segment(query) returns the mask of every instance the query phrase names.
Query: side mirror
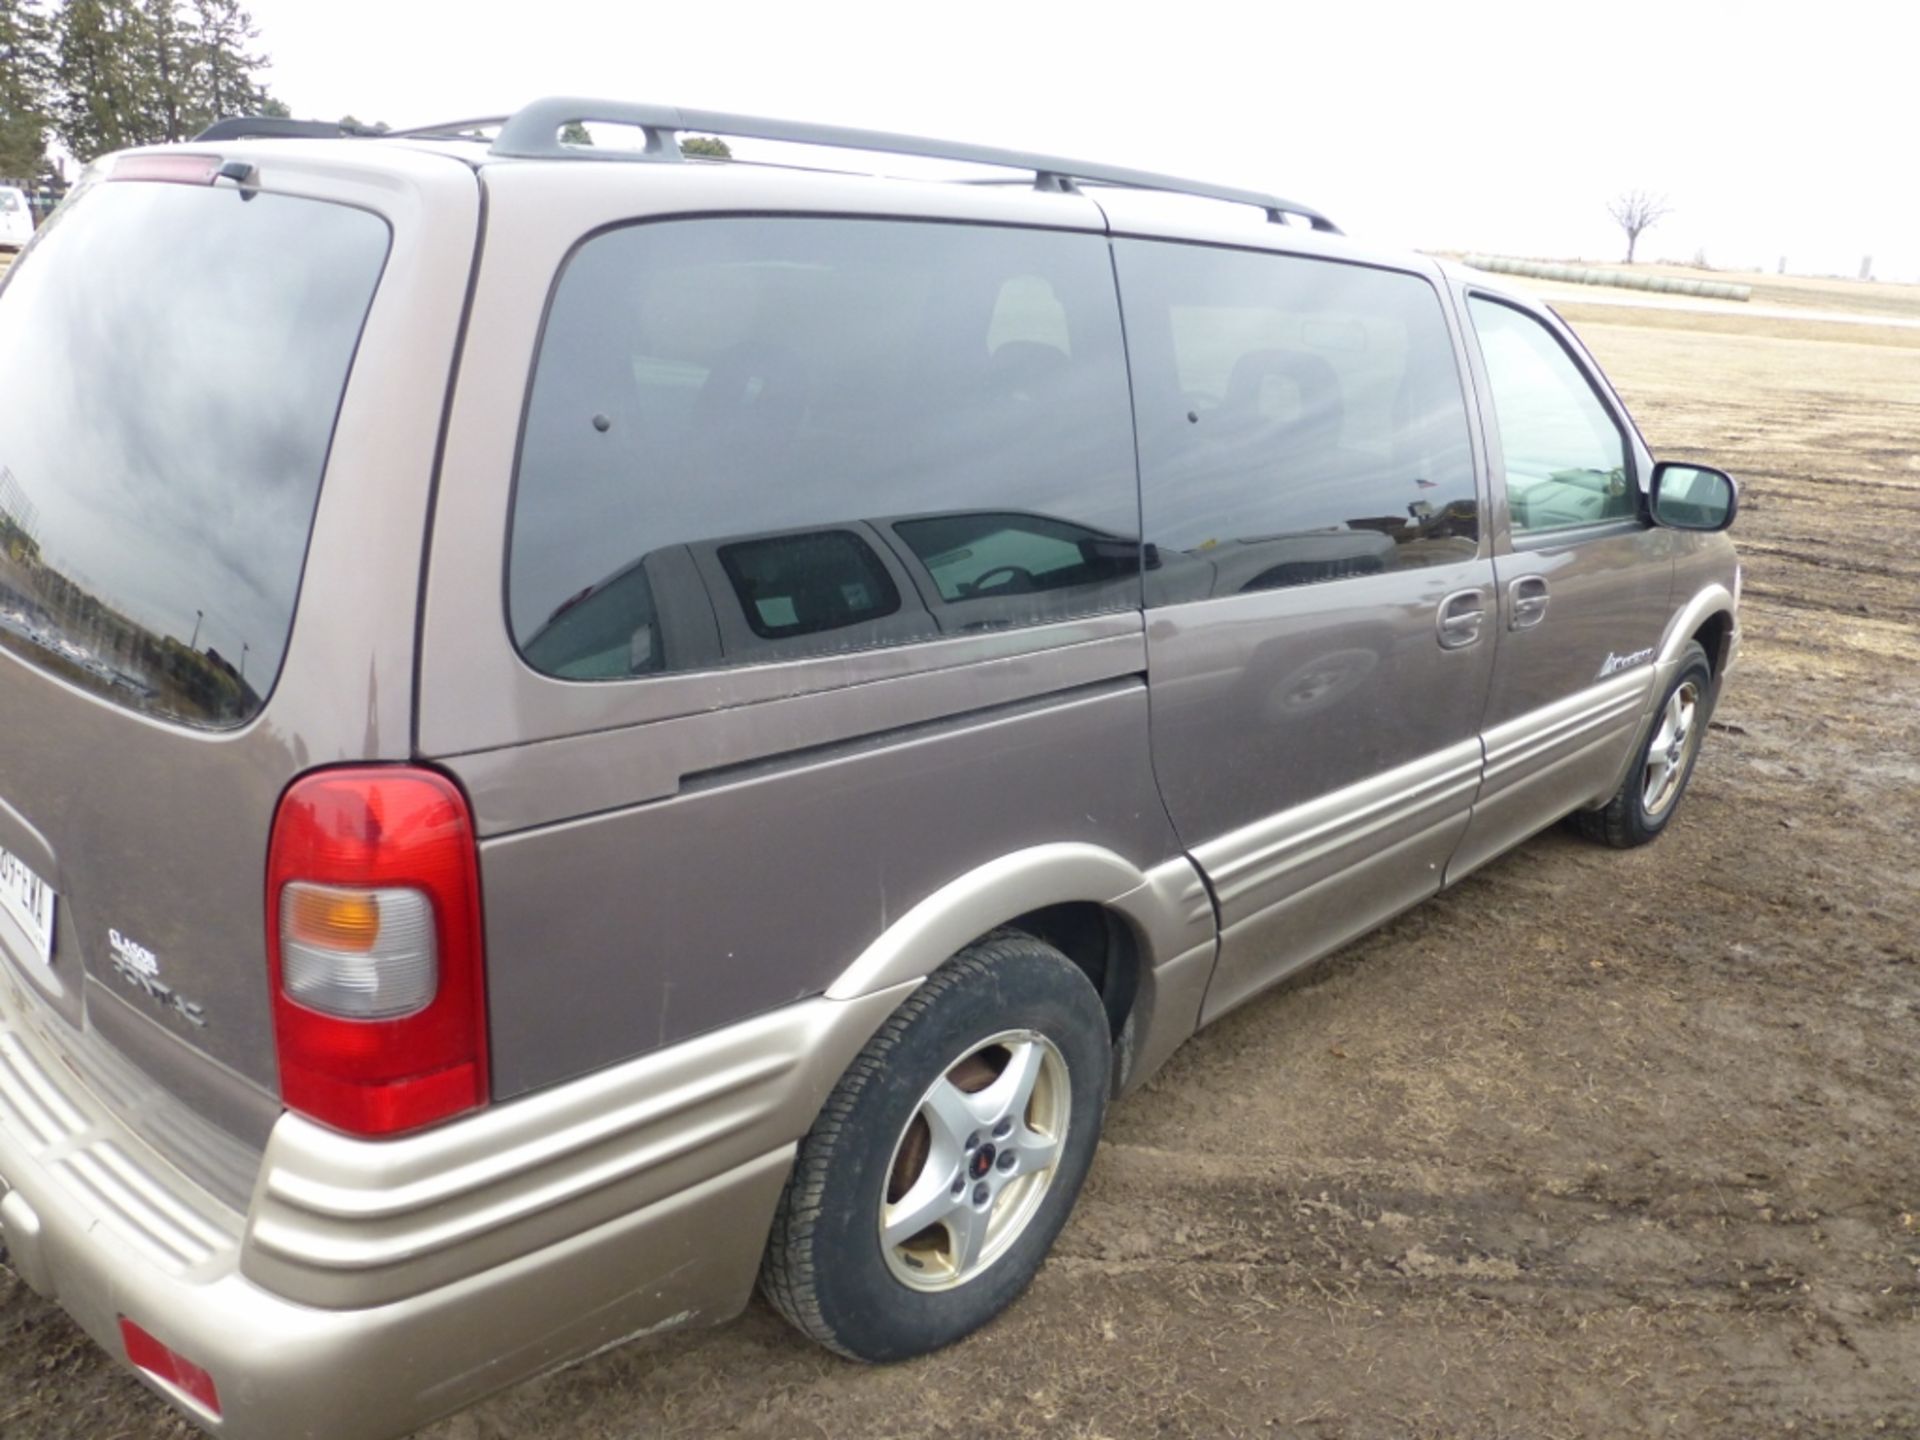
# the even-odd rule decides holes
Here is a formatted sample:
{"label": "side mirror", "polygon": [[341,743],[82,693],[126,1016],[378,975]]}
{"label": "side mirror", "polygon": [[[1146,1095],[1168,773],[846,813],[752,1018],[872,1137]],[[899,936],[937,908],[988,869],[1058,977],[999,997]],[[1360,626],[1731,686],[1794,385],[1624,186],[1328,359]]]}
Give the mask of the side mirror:
{"label": "side mirror", "polygon": [[1656,465],[1651,480],[1650,507],[1655,521],[1662,526],[1693,531],[1722,531],[1731,525],[1738,510],[1738,487],[1731,475],[1717,469],[1682,462],[1661,462]]}

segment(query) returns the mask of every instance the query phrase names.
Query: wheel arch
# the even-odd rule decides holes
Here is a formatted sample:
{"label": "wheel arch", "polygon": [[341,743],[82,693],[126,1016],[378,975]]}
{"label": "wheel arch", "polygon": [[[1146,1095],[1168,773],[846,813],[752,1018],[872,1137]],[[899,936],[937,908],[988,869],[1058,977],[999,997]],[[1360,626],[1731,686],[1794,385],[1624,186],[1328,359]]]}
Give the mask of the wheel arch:
{"label": "wheel arch", "polygon": [[1718,609],[1707,615],[1690,637],[1701,644],[1707,655],[1716,688],[1728,665],[1735,625],[1732,609]]}
{"label": "wheel arch", "polygon": [[1715,644],[1700,641],[1707,650],[1710,664],[1718,676],[1723,665],[1725,644],[1732,634],[1734,625],[1734,599],[1727,587],[1716,582],[1700,588],[1674,615],[1668,625],[1657,654],[1656,665],[1665,671],[1663,679],[1669,679],[1686,643],[1700,638],[1703,631],[1715,636]]}
{"label": "wheel arch", "polygon": [[[847,1000],[923,980],[947,960],[998,929],[1016,928],[1056,947],[1088,975],[1106,1007],[1116,1054],[1116,1088],[1138,1077],[1143,1068],[1134,1061],[1144,1052],[1158,1060],[1196,1027],[1199,993],[1194,974],[1208,965],[1216,936],[1211,898],[1194,865],[1182,853],[1145,871],[1112,851],[1082,842],[1029,847],[978,866],[932,893],[887,927],[826,990],[827,999]],[[1176,985],[1160,984],[1160,968],[1185,956]]]}

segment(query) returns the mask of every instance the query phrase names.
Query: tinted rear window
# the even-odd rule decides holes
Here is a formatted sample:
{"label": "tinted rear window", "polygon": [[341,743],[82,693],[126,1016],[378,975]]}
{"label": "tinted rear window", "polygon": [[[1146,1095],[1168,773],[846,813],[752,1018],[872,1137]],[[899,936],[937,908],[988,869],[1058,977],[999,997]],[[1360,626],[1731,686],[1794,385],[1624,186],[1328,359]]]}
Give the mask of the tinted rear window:
{"label": "tinted rear window", "polygon": [[890,221],[766,218],[655,222],[607,232],[584,243],[559,279],[532,387],[516,490],[508,588],[513,633],[529,664],[565,679],[592,680],[795,658],[1137,607],[1141,556],[1126,368],[1109,253],[1100,236]]}
{"label": "tinted rear window", "polygon": [[389,246],[386,223],[364,211],[305,199],[175,184],[102,183],[74,197],[0,289],[0,644],[70,681],[133,708],[198,726],[240,725],[258,711],[277,677],[288,640],[313,511],[348,367]]}

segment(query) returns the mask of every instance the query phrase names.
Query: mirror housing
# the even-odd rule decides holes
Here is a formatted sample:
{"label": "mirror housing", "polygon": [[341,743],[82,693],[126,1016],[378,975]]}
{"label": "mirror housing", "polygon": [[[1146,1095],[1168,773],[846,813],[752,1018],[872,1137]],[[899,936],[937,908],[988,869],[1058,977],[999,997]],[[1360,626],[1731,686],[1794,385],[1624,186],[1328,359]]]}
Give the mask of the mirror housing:
{"label": "mirror housing", "polygon": [[1650,511],[1657,524],[1676,529],[1713,532],[1726,530],[1733,522],[1738,510],[1738,486],[1732,476],[1716,468],[1683,462],[1659,462],[1653,470],[1649,499]]}

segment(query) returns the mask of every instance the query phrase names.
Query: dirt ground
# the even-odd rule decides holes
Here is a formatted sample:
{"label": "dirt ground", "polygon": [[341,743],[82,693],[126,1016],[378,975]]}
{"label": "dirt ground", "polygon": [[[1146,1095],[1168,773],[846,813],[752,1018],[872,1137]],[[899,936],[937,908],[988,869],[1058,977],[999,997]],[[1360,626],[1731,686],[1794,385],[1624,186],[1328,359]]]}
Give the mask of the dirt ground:
{"label": "dirt ground", "polygon": [[[645,1436],[1214,1437],[1920,1436],[1920,881],[1920,331],[1886,343],[1813,338],[1778,320],[1723,334],[1659,312],[1568,307],[1627,396],[1657,452],[1723,462],[1744,480],[1745,647],[1683,809],[1660,843],[1619,855],[1551,831],[1334,959],[1303,983],[1251,1003],[1189,1044],[1147,1090],[1118,1108],[1080,1209],[1028,1297],[995,1326],[948,1352],[892,1370],[859,1369],[807,1346],[758,1303],[728,1328],[632,1345],[507,1393],[427,1432],[431,1440],[610,1440]],[[184,1429],[49,1307],[0,1271],[0,1436],[116,1440]]]}

